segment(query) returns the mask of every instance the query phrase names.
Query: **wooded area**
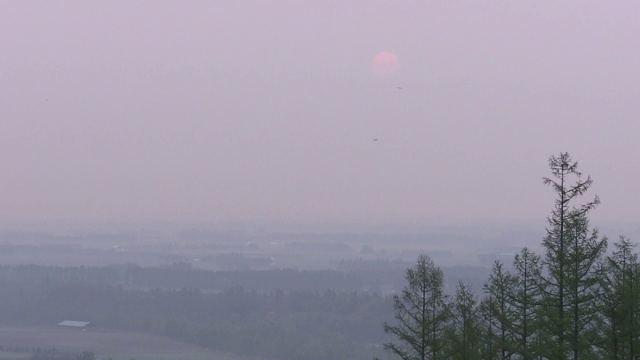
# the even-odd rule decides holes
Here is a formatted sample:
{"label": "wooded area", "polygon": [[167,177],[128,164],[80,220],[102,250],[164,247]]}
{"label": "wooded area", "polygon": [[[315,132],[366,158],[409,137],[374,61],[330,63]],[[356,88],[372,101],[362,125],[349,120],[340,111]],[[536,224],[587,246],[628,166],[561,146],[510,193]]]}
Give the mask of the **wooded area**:
{"label": "wooded area", "polygon": [[552,156],[549,161],[552,177],[544,179],[544,183],[552,187],[556,194],[555,206],[548,218],[547,234],[542,243],[544,253],[541,257],[525,247],[516,255],[511,270],[496,260],[481,296],[477,296],[470,287],[461,282],[454,296],[447,296],[443,290],[443,273],[426,254],[419,257],[415,266],[406,272],[407,285],[401,295],[394,296],[395,323],[385,325],[385,331],[395,337],[396,341],[387,343],[384,348],[401,359],[502,359],[547,359],[551,360],[580,359],[637,359],[640,341],[640,268],[634,246],[629,239],[622,237],[615,243],[613,251],[607,255],[607,239],[589,226],[588,214],[599,202],[598,196],[583,204],[578,204],[578,199],[587,192],[592,183],[590,176],[584,179],[569,154],[563,153],[558,156]]}

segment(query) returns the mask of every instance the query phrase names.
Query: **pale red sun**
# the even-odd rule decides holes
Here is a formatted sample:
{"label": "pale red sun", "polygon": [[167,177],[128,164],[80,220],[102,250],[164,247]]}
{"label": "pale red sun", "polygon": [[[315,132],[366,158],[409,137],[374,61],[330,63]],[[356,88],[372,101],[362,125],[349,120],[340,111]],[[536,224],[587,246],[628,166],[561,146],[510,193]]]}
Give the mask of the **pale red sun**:
{"label": "pale red sun", "polygon": [[377,54],[372,58],[371,65],[371,69],[372,73],[378,76],[383,77],[388,77],[393,75],[399,71],[400,62],[398,56],[391,52],[387,51],[384,51]]}

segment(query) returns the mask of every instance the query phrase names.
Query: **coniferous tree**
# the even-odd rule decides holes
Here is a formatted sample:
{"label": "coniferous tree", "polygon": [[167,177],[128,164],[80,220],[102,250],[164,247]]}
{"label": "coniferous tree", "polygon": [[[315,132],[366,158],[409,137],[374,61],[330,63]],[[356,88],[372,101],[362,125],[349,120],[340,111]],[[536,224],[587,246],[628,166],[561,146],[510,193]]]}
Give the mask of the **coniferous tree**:
{"label": "coniferous tree", "polygon": [[516,278],[503,269],[503,264],[496,260],[493,265],[491,274],[484,286],[484,291],[487,301],[483,303],[488,306],[489,324],[485,323],[485,329],[494,331],[496,332],[495,349],[497,355],[496,359],[505,360],[510,359],[513,353],[514,346],[513,325],[515,318],[514,309],[510,301],[514,290]]}
{"label": "coniferous tree", "polygon": [[482,352],[481,341],[481,325],[476,306],[477,300],[473,290],[467,285],[461,282],[457,286],[456,294],[451,306],[452,317],[448,332],[447,340],[448,350],[448,359],[459,360],[472,360],[481,359]]}
{"label": "coniferous tree", "polygon": [[599,325],[601,340],[600,347],[602,356],[612,359],[636,359],[640,340],[639,326],[640,306],[640,266],[637,253],[634,251],[635,245],[631,243],[629,239],[621,236],[618,242],[614,243],[615,251],[607,259],[604,264],[604,275],[601,280],[602,293],[600,297],[600,320]]}
{"label": "coniferous tree", "polygon": [[408,284],[403,290],[401,296],[396,295],[393,299],[396,325],[385,324],[384,328],[385,332],[394,336],[398,341],[385,344],[384,349],[404,360],[447,359],[444,350],[444,335],[448,318],[448,310],[446,302],[446,297],[443,292],[444,279],[442,270],[435,266],[431,258],[423,254],[418,257],[416,264],[413,268],[407,269],[405,277]]}
{"label": "coniferous tree", "polygon": [[478,309],[480,315],[482,332],[481,335],[481,359],[496,359],[498,356],[498,338],[496,322],[494,299],[490,297],[485,297],[480,302]]}
{"label": "coniferous tree", "polygon": [[[603,359],[640,359],[640,263],[631,242],[622,236],[615,246],[615,251],[605,258],[607,239],[600,236],[597,229],[590,227],[588,214],[600,203],[597,196],[588,202],[580,204],[579,200],[593,184],[590,177],[583,179],[576,162],[566,152],[549,158],[552,176],[544,179],[544,183],[551,186],[556,194],[555,206],[548,218],[548,224],[543,242],[544,254],[542,258],[525,247],[514,257],[513,272],[505,272],[501,263],[496,262],[483,289],[485,296],[478,305],[473,290],[461,283],[457,286],[455,299],[446,306],[442,299],[442,321],[438,322],[441,336],[446,323],[446,343],[441,338],[438,347],[440,357],[429,357],[424,350],[421,356],[407,356],[400,351],[408,348],[387,344],[387,348],[404,359],[442,358],[471,360],[478,359],[556,360]],[[403,333],[408,318],[416,318],[407,309],[417,304],[403,293],[403,300],[410,305],[402,307],[401,298],[396,297],[396,317],[401,323],[400,327],[384,327],[387,332],[397,335],[403,344],[415,349],[412,332]]]}
{"label": "coniferous tree", "polygon": [[592,181],[590,177],[582,181],[581,173],[577,171],[578,164],[572,160],[568,153],[561,153],[558,157],[553,156],[548,160],[554,178],[544,178],[544,183],[552,186],[557,195],[554,208],[548,220],[547,234],[542,243],[546,251],[542,281],[543,300],[540,314],[541,334],[545,352],[545,357],[551,360],[578,359],[585,358],[592,350],[595,339],[596,300],[598,281],[597,264],[606,250],[606,239],[599,237],[597,229],[589,230],[588,212],[600,203],[598,197],[583,205],[577,206],[573,203],[590,188]]}
{"label": "coniferous tree", "polygon": [[519,253],[515,255],[513,264],[514,270],[513,280],[514,279],[513,289],[509,299],[513,312],[514,353],[522,360],[532,360],[536,358],[537,351],[536,344],[539,340],[537,315],[539,308],[541,298],[540,285],[539,286],[541,272],[540,257],[525,247]]}
{"label": "coniferous tree", "polygon": [[571,358],[575,360],[587,357],[594,351],[593,345],[598,342],[596,322],[598,315],[598,298],[601,291],[599,279],[604,275],[598,265],[607,250],[607,240],[599,236],[597,229],[589,230],[587,217],[576,213],[570,218],[569,227],[571,231],[569,253],[569,268],[568,277],[570,310],[571,314],[571,332],[569,337],[571,346]]}

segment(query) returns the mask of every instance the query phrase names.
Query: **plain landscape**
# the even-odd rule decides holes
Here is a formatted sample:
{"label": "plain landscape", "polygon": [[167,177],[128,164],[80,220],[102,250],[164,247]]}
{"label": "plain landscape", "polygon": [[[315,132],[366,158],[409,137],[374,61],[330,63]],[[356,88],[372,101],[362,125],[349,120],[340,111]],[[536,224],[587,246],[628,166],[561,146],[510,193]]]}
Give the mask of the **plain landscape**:
{"label": "plain landscape", "polygon": [[[98,359],[228,359],[271,358],[364,359],[383,355],[382,345],[390,339],[382,326],[393,318],[392,296],[400,294],[406,286],[405,271],[414,265],[416,254],[428,254],[445,272],[444,292],[454,297],[459,282],[467,284],[480,295],[497,259],[510,267],[519,245],[538,248],[546,232],[529,223],[485,223],[480,225],[471,222],[465,224],[412,227],[399,224],[383,226],[334,224],[299,224],[288,229],[282,225],[254,225],[228,224],[197,227],[192,224],[155,227],[151,224],[46,224],[5,226],[2,232],[0,278],[2,289],[0,318],[5,325],[0,332],[3,359],[29,359],[39,352],[55,349],[60,354],[89,352]],[[84,330],[66,329],[56,325],[65,320],[88,321],[92,325]],[[618,230],[634,235],[639,230],[618,225]]]}
{"label": "plain landscape", "polygon": [[[16,227],[3,229],[0,273],[3,281],[3,301],[8,307],[3,314],[2,346],[7,352],[6,358],[30,358],[32,349],[53,349],[76,352],[91,351],[99,358],[169,358],[242,358],[245,345],[227,346],[227,355],[212,353],[210,349],[221,345],[189,346],[183,342],[162,340],[158,336],[199,343],[181,333],[181,317],[186,316],[181,308],[191,309],[195,301],[204,303],[192,319],[206,316],[207,311],[236,314],[229,317],[214,314],[208,321],[226,322],[217,329],[238,335],[244,331],[258,337],[265,337],[265,332],[283,331],[281,341],[288,343],[295,338],[285,324],[294,320],[297,333],[317,316],[334,316],[326,324],[325,341],[337,341],[325,347],[346,346],[344,341],[359,343],[363,353],[376,354],[370,347],[379,347],[384,339],[382,325],[392,310],[389,296],[398,292],[404,285],[403,273],[412,263],[417,252],[428,252],[451,270],[450,289],[460,280],[470,281],[481,286],[488,271],[489,259],[496,254],[474,250],[458,253],[455,240],[462,242],[474,234],[469,230],[452,231],[445,245],[435,246],[444,230],[435,228],[432,234],[422,233],[423,229],[402,228],[397,225],[375,233],[363,226],[349,226],[342,224],[300,225],[287,229],[277,224],[273,232],[257,226],[230,225],[195,228],[192,224],[159,228],[141,224],[123,226],[103,225],[94,228],[85,224],[30,224],[31,231]],[[80,332],[56,327],[57,323],[68,319],[92,321],[92,327]],[[162,301],[168,301],[154,313],[143,314],[131,306],[145,306],[145,301]],[[133,292],[124,309],[108,302],[120,300],[123,292]],[[304,359],[321,350],[316,350],[299,355]],[[509,236],[514,229],[508,226],[501,236]],[[282,304],[273,304],[275,297],[285,297]],[[301,334],[319,336],[308,328]],[[228,322],[250,329],[234,329]],[[15,349],[30,350],[22,354],[15,354]],[[223,309],[215,310],[216,301],[220,302]],[[280,317],[288,317],[285,323],[276,320]],[[268,339],[284,349],[283,343]],[[474,259],[471,265],[465,265],[468,259]],[[206,303],[215,307],[206,311]]]}
{"label": "plain landscape", "polygon": [[640,238],[640,90],[640,7],[636,2],[583,0],[455,1],[364,0],[332,1],[268,0],[2,1],[0,8],[0,360],[602,360],[640,358],[640,266],[637,243]]}

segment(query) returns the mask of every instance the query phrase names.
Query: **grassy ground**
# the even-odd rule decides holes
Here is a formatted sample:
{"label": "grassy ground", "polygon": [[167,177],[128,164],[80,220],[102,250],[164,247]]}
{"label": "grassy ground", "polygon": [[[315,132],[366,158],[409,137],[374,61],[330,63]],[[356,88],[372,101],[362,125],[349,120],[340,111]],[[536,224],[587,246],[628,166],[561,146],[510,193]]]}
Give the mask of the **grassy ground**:
{"label": "grassy ground", "polygon": [[[21,353],[12,352],[4,351],[0,351],[0,360],[28,360],[31,356],[31,354]],[[126,359],[129,360],[131,359]]]}
{"label": "grassy ground", "polygon": [[[80,353],[84,351],[90,351],[95,353],[97,359],[129,360],[133,359],[138,360],[262,360],[237,355],[218,352],[162,337],[137,333],[106,331],[91,329],[84,331],[70,330],[59,328],[0,328],[0,345],[4,348],[35,348],[48,349],[55,348],[62,352],[69,352]],[[9,360],[28,359],[30,354],[1,351],[0,360]]]}

